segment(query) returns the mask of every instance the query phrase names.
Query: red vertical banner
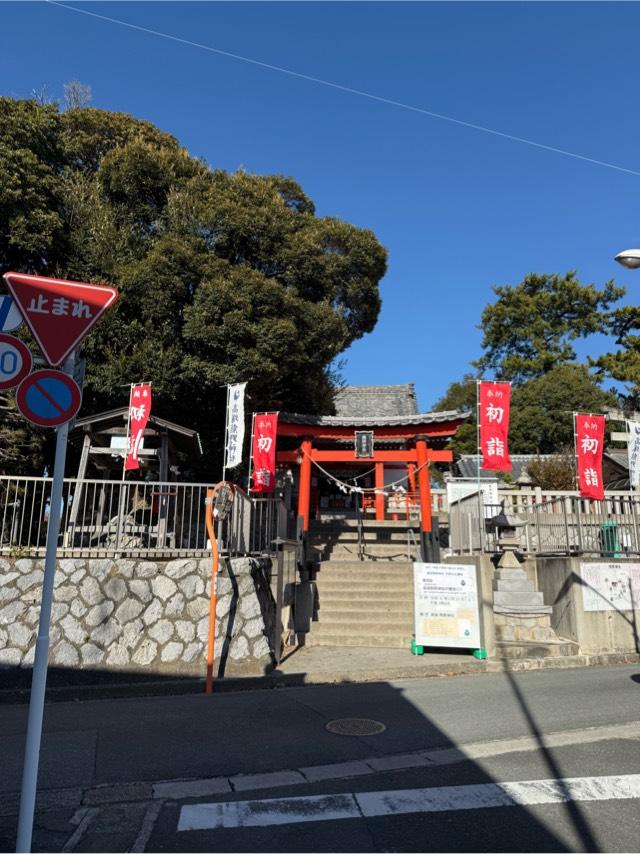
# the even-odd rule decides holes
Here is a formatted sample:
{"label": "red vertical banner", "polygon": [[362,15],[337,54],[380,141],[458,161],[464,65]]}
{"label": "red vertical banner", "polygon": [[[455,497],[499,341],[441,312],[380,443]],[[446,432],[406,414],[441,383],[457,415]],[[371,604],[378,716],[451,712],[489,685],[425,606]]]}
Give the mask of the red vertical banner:
{"label": "red vertical banner", "polygon": [[580,497],[601,500],[605,497],[602,473],[602,462],[605,431],[605,415],[588,415],[575,413],[575,442],[579,493]]}
{"label": "red vertical banner", "polygon": [[124,467],[125,471],[130,470],[140,469],[139,452],[146,427],[150,416],[152,396],[150,384],[136,384],[131,387],[129,410],[128,439],[127,452]]}
{"label": "red vertical banner", "polygon": [[510,471],[512,467],[508,450],[508,437],[510,410],[510,382],[488,382],[482,381],[479,383],[478,416],[480,443],[480,450],[482,457],[482,469],[487,470]]}
{"label": "red vertical banner", "polygon": [[272,493],[275,489],[276,457],[277,423],[278,419],[278,413],[258,413],[254,414],[252,452],[253,464],[252,483],[251,490],[255,493]]}

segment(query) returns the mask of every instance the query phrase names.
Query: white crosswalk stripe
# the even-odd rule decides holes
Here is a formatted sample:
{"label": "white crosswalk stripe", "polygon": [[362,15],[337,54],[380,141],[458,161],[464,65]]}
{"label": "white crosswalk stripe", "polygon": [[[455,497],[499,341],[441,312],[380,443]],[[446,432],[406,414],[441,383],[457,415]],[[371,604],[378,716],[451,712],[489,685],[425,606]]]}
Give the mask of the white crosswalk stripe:
{"label": "white crosswalk stripe", "polygon": [[181,810],[177,831],[186,831],[254,827],[369,817],[391,816],[406,813],[422,813],[561,803],[568,801],[596,801],[640,798],[640,774],[611,776],[519,781],[470,785],[353,793],[186,805]]}

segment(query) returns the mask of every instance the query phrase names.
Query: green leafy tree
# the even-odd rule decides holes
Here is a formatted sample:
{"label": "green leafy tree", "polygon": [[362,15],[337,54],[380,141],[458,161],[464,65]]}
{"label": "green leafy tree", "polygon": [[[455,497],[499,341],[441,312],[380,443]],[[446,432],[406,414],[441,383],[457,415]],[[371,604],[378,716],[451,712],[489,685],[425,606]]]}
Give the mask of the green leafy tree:
{"label": "green leafy tree", "polygon": [[[331,413],[336,358],[354,341],[373,329],[380,309],[379,282],[386,270],[386,252],[373,233],[331,217],[317,217],[313,203],[292,178],[215,171],[183,149],[174,137],[128,115],[86,108],[76,100],[64,114],[54,105],[0,98],[0,257],[3,267],[116,285],[121,297],[86,341],[83,352],[87,359],[84,413],[126,404],[128,383],[143,379],[153,382],[156,412],[200,431],[206,451],[202,474],[219,473],[224,425],[224,383],[248,380],[252,409],[268,408]],[[4,421],[7,430],[18,446],[17,432]]]}
{"label": "green leafy tree", "polygon": [[603,390],[586,366],[575,364],[558,365],[542,376],[513,389],[511,402],[510,449],[511,453],[534,454],[557,454],[563,447],[573,445],[574,428],[572,415],[574,411],[601,413],[617,405],[617,397],[614,392]]}
{"label": "green leafy tree", "polygon": [[618,349],[603,355],[597,359],[590,360],[590,364],[597,369],[600,376],[607,376],[626,385],[627,391],[621,395],[625,408],[640,410],[640,306],[625,306],[611,311],[608,317],[608,330],[614,337]]}
{"label": "green leafy tree", "polygon": [[471,417],[461,425],[448,447],[457,454],[476,454],[478,446],[477,439],[477,378],[471,374],[466,374],[462,380],[451,383],[444,396],[437,401],[433,408],[436,411],[458,410],[471,413]]}
{"label": "green leafy tree", "polygon": [[0,264],[3,271],[11,270],[39,272],[51,269],[64,257],[66,238],[62,209],[63,197],[61,175],[66,159],[61,135],[62,119],[55,106],[38,104],[34,101],[16,101],[0,97]]}
{"label": "green leafy tree", "polygon": [[[573,444],[573,411],[599,413],[617,406],[617,397],[614,391],[604,391],[585,365],[565,364],[553,368],[543,375],[512,388],[509,439],[510,453],[527,454],[557,454],[564,447]],[[449,446],[458,454],[477,454],[477,442],[476,378],[467,374],[463,381],[452,383],[444,397],[436,403],[435,410],[461,409],[472,413],[471,417],[459,430]]]}
{"label": "green leafy tree", "polygon": [[607,309],[626,292],[609,281],[600,290],[594,285],[581,285],[573,271],[564,275],[528,274],[518,286],[497,286],[493,288],[498,300],[484,308],[481,320],[483,356],[474,364],[481,373],[520,384],[531,378],[540,377],[559,364],[573,362],[576,356],[571,342],[581,337],[608,330],[609,321]]}

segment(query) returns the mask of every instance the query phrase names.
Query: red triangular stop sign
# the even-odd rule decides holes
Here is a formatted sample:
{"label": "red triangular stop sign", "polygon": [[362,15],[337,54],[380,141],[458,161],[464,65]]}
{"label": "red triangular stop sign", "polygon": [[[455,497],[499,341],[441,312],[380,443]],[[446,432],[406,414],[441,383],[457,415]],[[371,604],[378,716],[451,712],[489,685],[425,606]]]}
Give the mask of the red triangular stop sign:
{"label": "red triangular stop sign", "polygon": [[115,288],[10,272],[3,275],[8,288],[47,361],[53,367],[60,365],[86,335],[110,305],[116,300],[118,293]]}

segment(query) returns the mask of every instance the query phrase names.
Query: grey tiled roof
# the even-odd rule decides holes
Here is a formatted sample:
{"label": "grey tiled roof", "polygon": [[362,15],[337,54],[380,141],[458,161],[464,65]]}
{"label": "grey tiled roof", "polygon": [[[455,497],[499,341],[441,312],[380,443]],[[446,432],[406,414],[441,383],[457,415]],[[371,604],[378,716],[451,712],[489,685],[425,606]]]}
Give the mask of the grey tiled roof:
{"label": "grey tiled roof", "polygon": [[[552,459],[554,455],[515,455],[510,455],[512,466],[511,477],[516,480],[529,463],[539,459],[543,460]],[[478,477],[478,455],[462,455],[456,464],[461,477],[474,478]],[[628,453],[626,449],[609,448],[605,450],[604,456],[624,469],[628,471]],[[497,474],[492,471],[487,471],[480,469],[480,478],[492,478]]]}
{"label": "grey tiled roof", "polygon": [[432,423],[442,423],[454,420],[459,420],[463,421],[470,417],[471,413],[464,413],[457,410],[423,413],[408,415],[358,417],[336,416],[318,416],[283,412],[279,413],[279,420],[286,423],[342,427],[364,427],[417,425]]}
{"label": "grey tiled roof", "polygon": [[383,386],[347,386],[336,393],[334,400],[337,417],[350,418],[368,418],[372,417],[380,418],[396,416],[411,416],[419,414],[414,383]]}
{"label": "grey tiled roof", "polygon": [[[543,460],[552,459],[554,455],[523,455],[511,454],[510,457],[512,464],[511,477],[515,480],[519,477],[528,464],[538,459]],[[455,463],[461,476],[467,478],[476,478],[478,475],[478,463],[481,458],[477,455],[464,455]],[[496,472],[494,471],[480,469],[480,478],[496,478]]]}
{"label": "grey tiled roof", "polygon": [[610,448],[605,450],[604,455],[622,468],[628,470],[629,466],[628,457],[628,451],[626,448],[622,449],[616,448]]}

